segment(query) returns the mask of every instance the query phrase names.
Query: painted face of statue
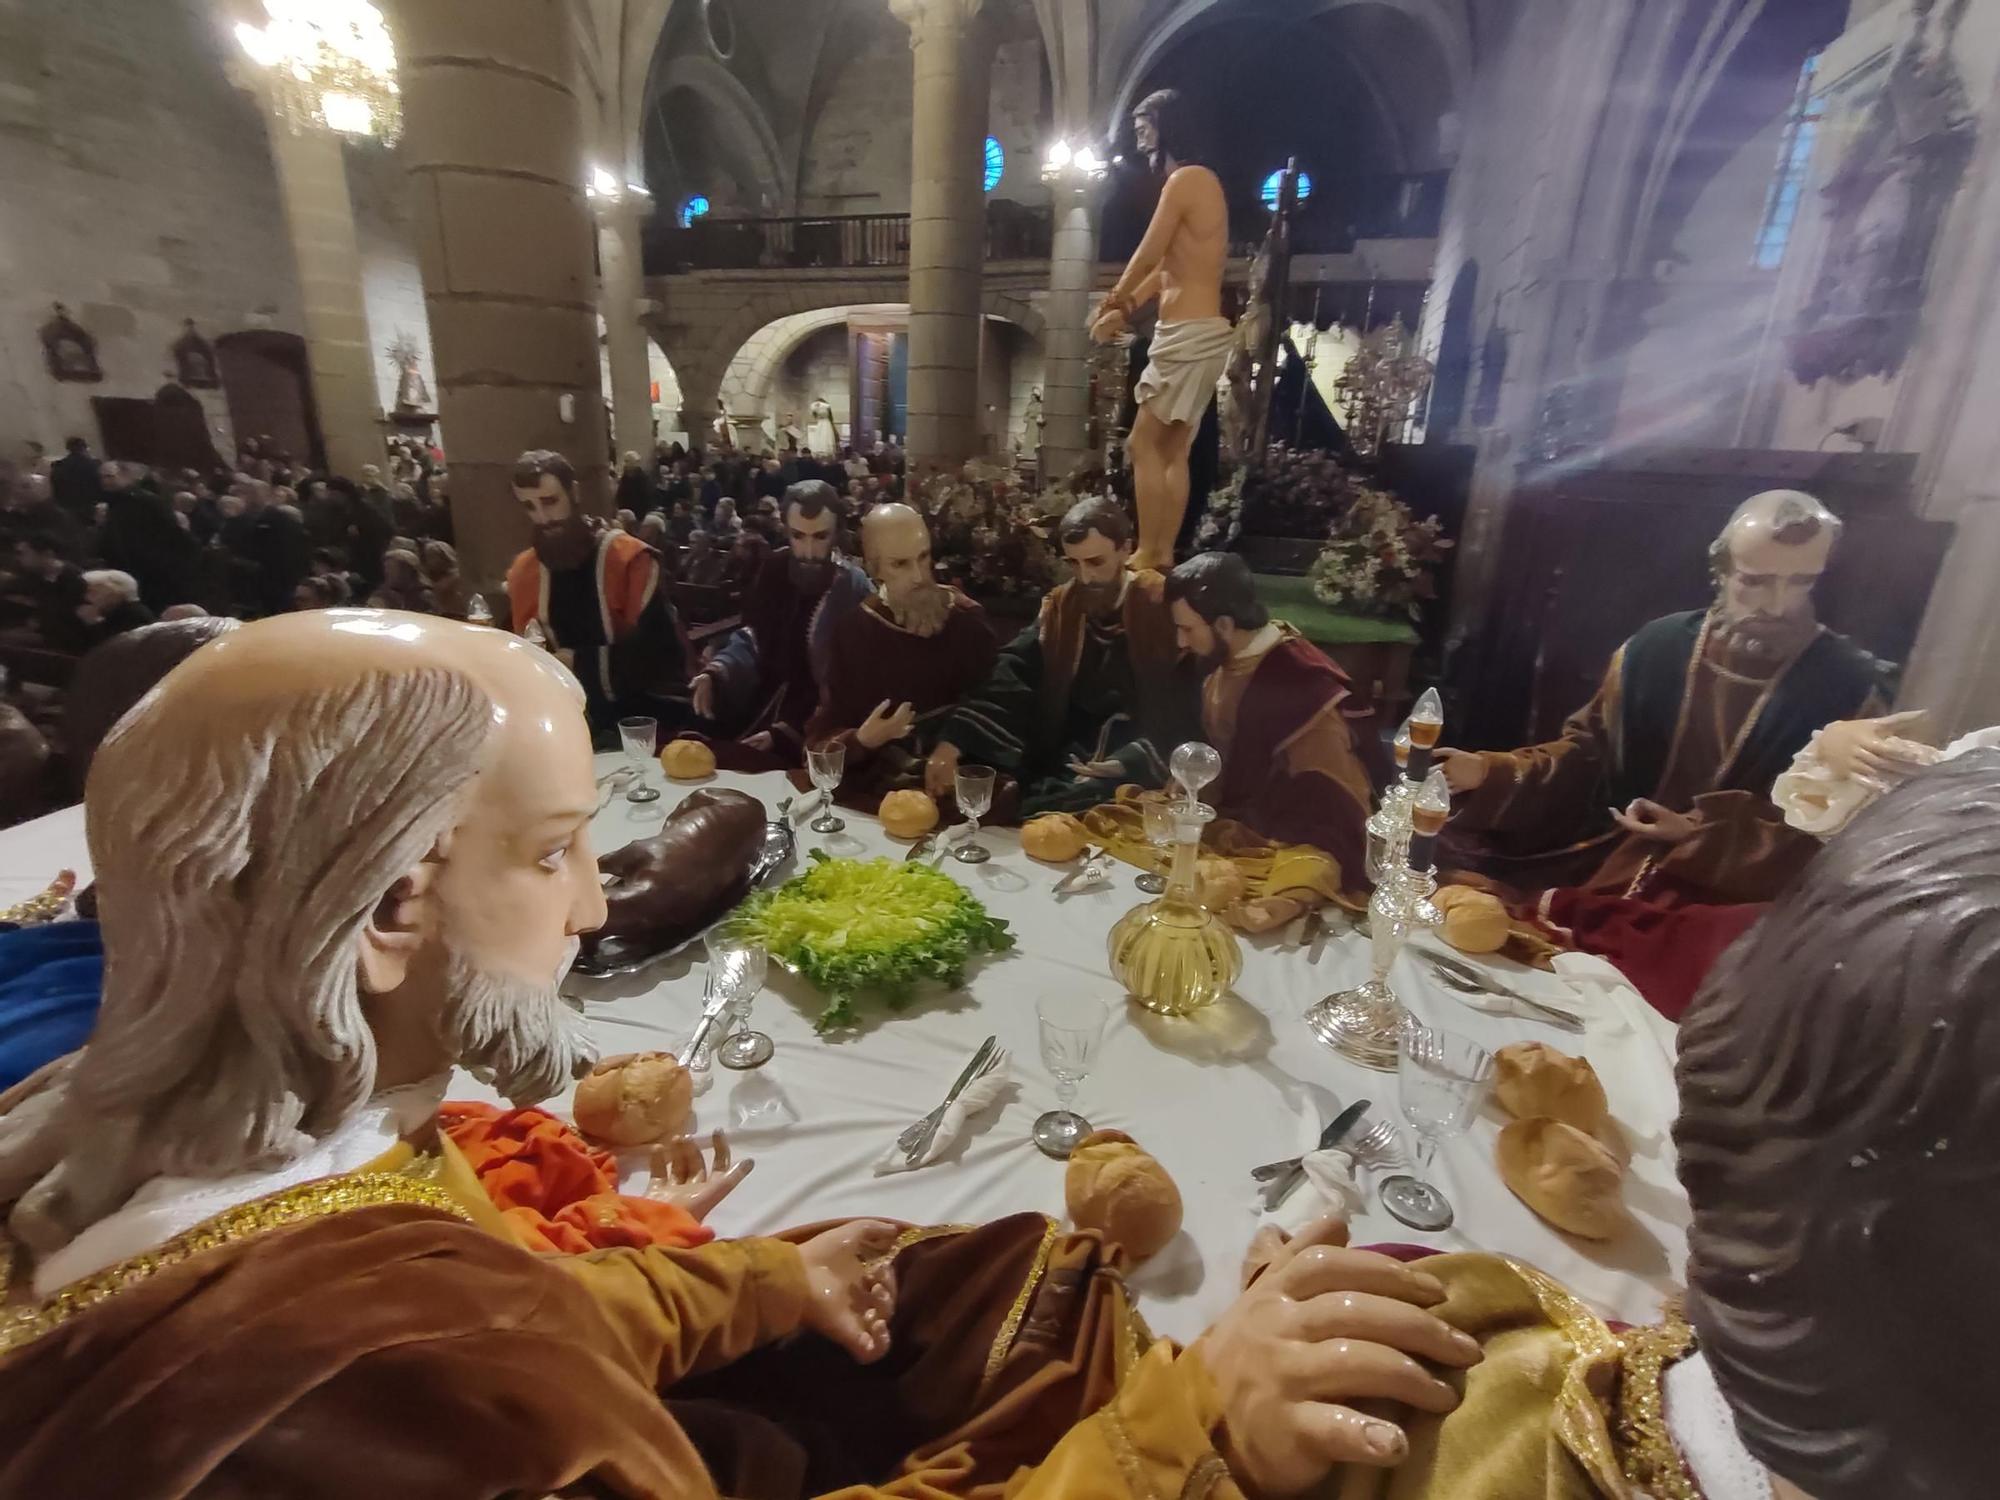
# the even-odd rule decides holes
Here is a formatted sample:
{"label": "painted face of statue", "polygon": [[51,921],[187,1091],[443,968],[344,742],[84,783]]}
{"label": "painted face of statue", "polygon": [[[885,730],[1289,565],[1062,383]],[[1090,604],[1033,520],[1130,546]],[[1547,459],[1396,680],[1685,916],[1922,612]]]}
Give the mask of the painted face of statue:
{"label": "painted face of statue", "polygon": [[1151,113],[1135,113],[1133,120],[1136,144],[1139,151],[1149,156],[1158,151],[1159,139],[1157,121]]}
{"label": "painted face of statue", "polygon": [[1131,542],[1117,543],[1094,530],[1087,533],[1081,541],[1063,543],[1063,551],[1072,568],[1075,582],[1083,594],[1090,614],[1102,617],[1114,612],[1122,596],[1126,577],[1125,570],[1132,554]]}
{"label": "painted face of statue", "polygon": [[834,570],[833,556],[837,525],[835,514],[831,509],[822,509],[817,516],[807,517],[798,505],[786,507],[785,525],[790,552],[789,573],[794,586],[802,592],[813,594],[823,591],[831,582]]}
{"label": "painted face of statue", "polygon": [[534,529],[533,544],[537,556],[544,565],[554,571],[568,571],[586,564],[594,554],[594,540],[587,521],[577,513],[572,498],[557,475],[539,475],[534,488],[518,485],[514,487],[515,496]]}
{"label": "painted face of statue", "polygon": [[1729,549],[1729,565],[1720,582],[1719,631],[1722,644],[1753,658],[1785,660],[1809,643],[1818,627],[1811,594],[1826,568],[1833,541],[1832,534],[1823,530],[1801,544],[1788,545],[1763,532],[1733,537]]}
{"label": "painted face of statue", "polygon": [[921,516],[908,506],[892,505],[877,508],[863,520],[863,543],[869,571],[879,586],[895,623],[924,637],[942,630],[951,608],[950,592],[935,582],[930,534]]}
{"label": "painted face of statue", "polygon": [[1181,650],[1194,656],[1204,669],[1212,669],[1222,664],[1228,657],[1228,649],[1215,626],[1205,619],[1184,599],[1176,599],[1171,606],[1171,614],[1175,628],[1177,644]]}

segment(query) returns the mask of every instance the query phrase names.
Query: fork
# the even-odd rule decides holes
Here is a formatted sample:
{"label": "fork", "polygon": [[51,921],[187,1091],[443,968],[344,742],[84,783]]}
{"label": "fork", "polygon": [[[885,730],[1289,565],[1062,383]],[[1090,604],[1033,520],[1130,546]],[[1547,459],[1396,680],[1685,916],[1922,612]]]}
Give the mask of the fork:
{"label": "fork", "polygon": [[[897,1137],[897,1147],[905,1156],[909,1155],[925,1137],[940,1124],[944,1113],[955,1100],[955,1096],[939,1105],[928,1114],[910,1125]],[[990,1073],[998,1064],[1000,1050],[996,1047],[985,1056],[978,1067],[965,1081],[967,1086]]]}
{"label": "fork", "polygon": [[1384,1118],[1375,1122],[1357,1136],[1346,1147],[1358,1166],[1379,1158],[1387,1158],[1397,1146],[1396,1126],[1392,1120]]}
{"label": "fork", "polygon": [[1582,1018],[1576,1014],[1531,998],[1517,991],[1495,983],[1481,983],[1471,980],[1461,972],[1434,963],[1433,968],[1439,979],[1446,987],[1467,995],[1497,994],[1524,1008],[1529,1014],[1529,1018],[1541,1020],[1562,1030],[1577,1034],[1585,1032],[1586,1028]]}

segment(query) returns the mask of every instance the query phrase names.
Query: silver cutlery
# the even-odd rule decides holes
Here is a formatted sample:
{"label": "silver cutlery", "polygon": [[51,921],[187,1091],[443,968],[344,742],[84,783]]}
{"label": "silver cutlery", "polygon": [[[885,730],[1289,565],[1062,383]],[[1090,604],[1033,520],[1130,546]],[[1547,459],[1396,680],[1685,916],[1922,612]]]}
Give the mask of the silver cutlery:
{"label": "silver cutlery", "polygon": [[703,1009],[700,1020],[678,1059],[683,1068],[689,1068],[699,1055],[709,1033],[717,1021],[728,1008],[728,998],[718,993],[713,973],[704,980]]}
{"label": "silver cutlery", "polygon": [[918,861],[931,853],[936,842],[934,834],[925,834],[915,842],[903,857],[903,862],[908,863]]}
{"label": "silver cutlery", "polygon": [[945,1113],[969,1084],[993,1068],[997,1059],[997,1036],[989,1036],[984,1040],[941,1103],[927,1115],[904,1130],[897,1139],[897,1147],[905,1153],[906,1161],[913,1164],[929,1149]]}
{"label": "silver cutlery", "polygon": [[1053,894],[1059,897],[1071,894],[1085,885],[1096,883],[1103,873],[1101,866],[1105,858],[1105,852],[1097,846],[1086,846],[1081,862],[1062,876],[1053,888]]}
{"label": "silver cutlery", "polygon": [[1535,999],[1509,987],[1433,958],[1432,964],[1441,982],[1447,987],[1463,994],[1473,995],[1492,994],[1511,1000],[1529,1011],[1531,1019],[1538,1019],[1567,1032],[1582,1034],[1587,1030],[1583,1019],[1577,1014]]}
{"label": "silver cutlery", "polygon": [[1323,907],[1314,907],[1307,915],[1307,926],[1301,946],[1305,948],[1308,962],[1317,962],[1323,951],[1327,936],[1327,928]]}
{"label": "silver cutlery", "polygon": [[[1267,1211],[1279,1207],[1305,1178],[1302,1156],[1287,1162],[1270,1164],[1252,1170],[1253,1178],[1266,1182],[1265,1207]],[[1352,1131],[1371,1107],[1371,1101],[1363,1099],[1345,1107],[1321,1133],[1317,1149],[1324,1150],[1336,1145]]]}

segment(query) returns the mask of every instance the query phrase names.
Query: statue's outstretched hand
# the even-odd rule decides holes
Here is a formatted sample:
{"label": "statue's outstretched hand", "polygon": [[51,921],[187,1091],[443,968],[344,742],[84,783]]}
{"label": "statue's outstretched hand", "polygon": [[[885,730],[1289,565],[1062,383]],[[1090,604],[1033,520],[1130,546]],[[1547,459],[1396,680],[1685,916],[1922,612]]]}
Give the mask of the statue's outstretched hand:
{"label": "statue's outstretched hand", "polygon": [[1686,841],[1697,833],[1701,826],[1700,813],[1680,813],[1648,798],[1636,798],[1624,809],[1610,809],[1614,821],[1627,832],[1640,838],[1667,845],[1677,845]]}
{"label": "statue's outstretched hand", "polygon": [[960,755],[959,749],[948,741],[941,741],[928,758],[925,770],[926,791],[934,798],[941,798],[953,792]]}
{"label": "statue's outstretched hand", "polygon": [[652,1148],[651,1180],[645,1196],[679,1205],[699,1222],[749,1174],[755,1164],[752,1157],[731,1165],[731,1153],[724,1131],[716,1130],[711,1139],[712,1163],[705,1161],[700,1146],[686,1135]]}
{"label": "statue's outstretched hand", "polygon": [[1835,721],[1820,730],[1816,746],[1822,762],[1835,774],[1848,778],[1865,777],[1889,785],[1935,761],[1936,751],[1897,732],[1924,719],[1923,710],[1902,712],[1870,719]]}
{"label": "statue's outstretched hand", "polygon": [[1427,1371],[1419,1359],[1460,1369],[1479,1362],[1477,1342],[1426,1311],[1445,1297],[1436,1279],[1388,1257],[1347,1249],[1345,1223],[1324,1219],[1288,1241],[1265,1239],[1253,1246],[1250,1285],[1193,1347],[1217,1387],[1223,1406],[1222,1452],[1237,1478],[1264,1495],[1298,1494],[1342,1463],[1391,1466],[1407,1455],[1408,1439],[1397,1424],[1364,1415],[1348,1403],[1388,1399],[1437,1414],[1456,1406],[1457,1392]]}
{"label": "statue's outstretched hand", "polygon": [[1484,757],[1476,753],[1441,747],[1435,754],[1444,772],[1449,789],[1455,796],[1474,791],[1485,782],[1489,767]]}
{"label": "statue's outstretched hand", "polygon": [[861,1363],[872,1363],[887,1353],[890,1341],[889,1320],[895,1305],[895,1273],[887,1258],[897,1236],[896,1226],[879,1221],[861,1220],[821,1233],[798,1246],[807,1274],[808,1300],[803,1319],[805,1326],[839,1345]]}

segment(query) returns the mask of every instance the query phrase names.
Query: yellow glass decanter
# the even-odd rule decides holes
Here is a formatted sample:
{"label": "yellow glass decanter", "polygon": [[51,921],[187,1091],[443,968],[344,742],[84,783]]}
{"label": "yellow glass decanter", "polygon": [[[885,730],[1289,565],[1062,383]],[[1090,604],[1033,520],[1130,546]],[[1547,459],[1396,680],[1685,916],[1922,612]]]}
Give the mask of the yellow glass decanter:
{"label": "yellow glass decanter", "polygon": [[1108,941],[1111,972],[1136,1002],[1163,1015],[1184,1016],[1202,1009],[1230,991],[1243,966],[1238,941],[1221,920],[1202,906],[1197,895],[1197,860],[1202,827],[1216,816],[1211,806],[1183,802],[1174,808],[1175,844],[1166,892],[1159,897],[1132,908],[1113,928]]}

